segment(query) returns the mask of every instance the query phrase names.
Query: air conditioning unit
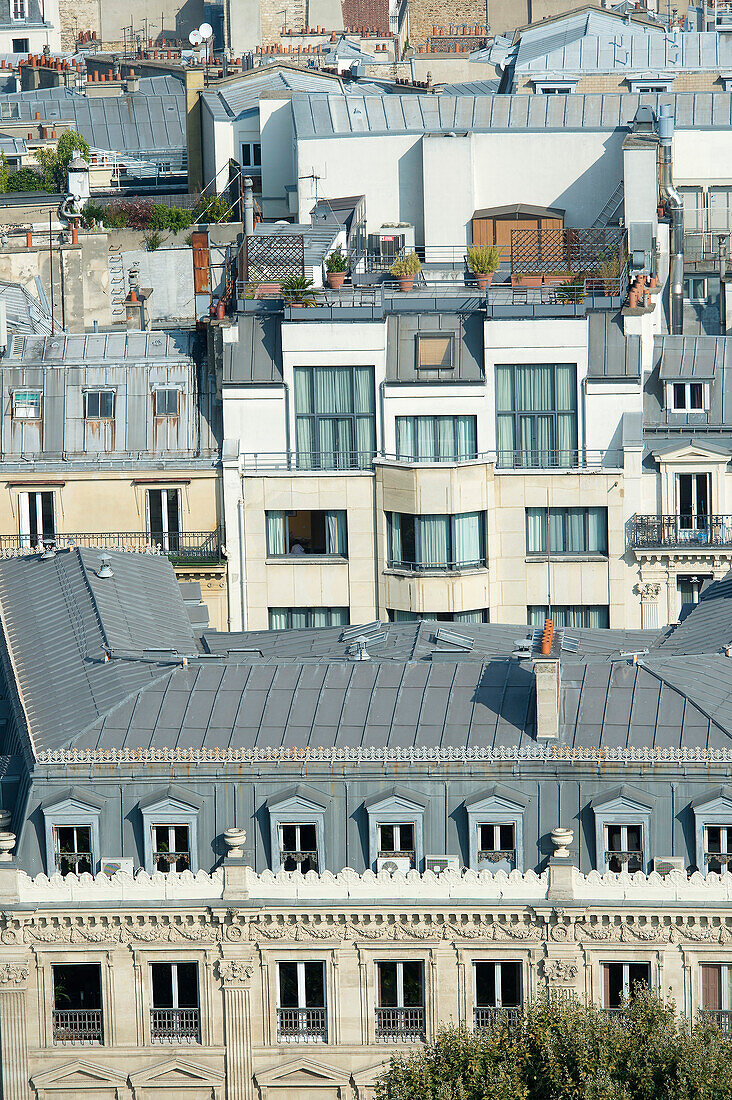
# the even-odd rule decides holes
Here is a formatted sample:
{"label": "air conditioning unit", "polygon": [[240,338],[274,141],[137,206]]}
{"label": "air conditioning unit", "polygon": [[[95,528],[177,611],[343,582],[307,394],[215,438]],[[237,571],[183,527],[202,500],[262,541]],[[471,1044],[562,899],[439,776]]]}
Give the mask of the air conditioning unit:
{"label": "air conditioning unit", "polygon": [[655,857],[652,862],[654,871],[661,875],[668,875],[672,870],[685,871],[685,861],[683,857]]}
{"label": "air conditioning unit", "polygon": [[425,870],[440,873],[447,870],[459,870],[459,857],[454,855],[427,855],[425,858]]}
{"label": "air conditioning unit", "polygon": [[133,858],[124,857],[126,858],[109,858],[100,860],[100,868],[102,873],[110,877],[119,871],[121,871],[132,876],[134,872]]}
{"label": "air conditioning unit", "polygon": [[408,857],[400,856],[391,857],[386,856],[377,858],[377,872],[382,871],[386,871],[392,874],[396,872],[406,872],[412,869],[411,861]]}

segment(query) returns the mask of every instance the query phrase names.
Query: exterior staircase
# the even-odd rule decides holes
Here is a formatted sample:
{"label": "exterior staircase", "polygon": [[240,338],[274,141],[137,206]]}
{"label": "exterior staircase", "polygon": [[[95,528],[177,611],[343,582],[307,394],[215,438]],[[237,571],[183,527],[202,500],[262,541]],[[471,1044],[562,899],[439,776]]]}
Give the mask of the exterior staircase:
{"label": "exterior staircase", "polygon": [[606,228],[618,213],[624,201],[624,185],[622,180],[607,201],[593,223],[592,228]]}
{"label": "exterior staircase", "polygon": [[112,323],[124,323],[126,319],[125,301],[126,293],[124,268],[119,248],[110,245],[108,253],[108,262],[111,318]]}

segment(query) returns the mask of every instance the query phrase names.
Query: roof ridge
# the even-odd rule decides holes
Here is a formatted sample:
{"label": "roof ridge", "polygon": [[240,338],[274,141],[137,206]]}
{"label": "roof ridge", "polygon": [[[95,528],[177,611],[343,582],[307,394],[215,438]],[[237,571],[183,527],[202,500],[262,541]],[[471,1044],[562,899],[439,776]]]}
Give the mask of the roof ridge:
{"label": "roof ridge", "polygon": [[[103,723],[130,700],[139,698],[150,688],[159,685],[167,678],[171,678],[180,669],[179,665],[167,665],[161,674],[142,686],[131,691],[108,710],[98,716],[84,727],[76,732],[63,748],[66,751],[72,750],[76,742],[83,736],[97,726]],[[148,662],[131,660],[127,658],[122,658],[129,664],[144,664]]]}
{"label": "roof ridge", "polygon": [[103,622],[101,611],[98,605],[89,577],[88,570],[81,554],[81,549],[77,547],[70,552],[77,554],[83,577],[90,596],[92,605],[106,646],[111,649],[111,643]]}

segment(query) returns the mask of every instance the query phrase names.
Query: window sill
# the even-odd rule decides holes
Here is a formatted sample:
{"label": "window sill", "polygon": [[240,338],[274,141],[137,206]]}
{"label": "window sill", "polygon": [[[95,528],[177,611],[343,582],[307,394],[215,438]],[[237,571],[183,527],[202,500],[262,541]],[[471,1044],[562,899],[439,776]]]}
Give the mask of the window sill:
{"label": "window sill", "polygon": [[268,556],[265,561],[266,565],[289,564],[339,564],[348,564],[348,556],[322,554],[324,555],[312,554],[286,554],[282,555]]}
{"label": "window sill", "polygon": [[487,573],[489,568],[487,564],[479,567],[473,566],[460,567],[452,569],[410,569],[399,567],[388,566],[384,568],[383,574],[401,577],[413,578],[455,577]]}
{"label": "window sill", "polygon": [[527,554],[525,558],[526,563],[545,564],[550,560],[553,564],[560,561],[577,562],[602,562],[606,563],[609,559],[607,554],[593,553],[558,553],[552,552],[549,556],[545,553]]}

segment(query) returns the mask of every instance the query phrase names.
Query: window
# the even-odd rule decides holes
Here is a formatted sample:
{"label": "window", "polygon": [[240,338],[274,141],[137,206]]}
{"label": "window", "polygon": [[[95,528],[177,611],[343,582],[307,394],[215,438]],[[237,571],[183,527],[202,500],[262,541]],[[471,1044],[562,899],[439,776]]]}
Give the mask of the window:
{"label": "window", "polygon": [[705,385],[701,382],[693,383],[674,383],[670,386],[672,393],[672,411],[703,411],[705,407]]}
{"label": "window", "polygon": [[677,588],[679,599],[679,620],[687,616],[699,601],[700,593],[705,582],[713,579],[713,574],[684,575],[677,575]]}
{"label": "window", "polygon": [[700,968],[701,974],[701,1014],[714,1020],[721,1029],[728,1033],[732,1031],[732,966],[725,964],[701,964]]}
{"label": "window", "polygon": [[508,870],[514,869],[516,863],[515,827],[513,823],[502,824],[484,823],[478,823],[478,863],[495,870],[499,864],[509,864]]}
{"label": "window", "polygon": [[707,473],[677,474],[677,499],[680,530],[684,531],[693,532],[695,536],[706,531],[712,510],[711,476]]}
{"label": "window", "polygon": [[417,461],[435,461],[450,462],[477,458],[477,417],[467,416],[408,416],[396,417],[396,442],[398,459]]}
{"label": "window", "polygon": [[154,389],[155,407],[155,416],[169,418],[178,416],[179,412],[179,389],[171,387]]}
{"label": "window", "polygon": [[177,488],[147,489],[148,535],[153,543],[161,547],[165,553],[177,553],[180,547],[180,494]]}
{"label": "window", "polygon": [[52,965],[54,1004],[52,1018],[54,1043],[103,1043],[101,988],[101,973],[99,964]]}
{"label": "window", "polygon": [[18,500],[19,522],[19,531],[24,548],[31,548],[55,542],[55,510],[54,493],[51,491],[19,492]]}
{"label": "window", "polygon": [[55,864],[56,871],[62,875],[73,874],[91,873],[94,865],[91,832],[91,825],[60,825],[53,828],[54,842]]}
{"label": "window", "polygon": [[506,1010],[517,1015],[522,1003],[521,964],[516,961],[475,961],[474,968],[475,1007],[474,1014],[476,1028],[489,1026],[497,1011]]}
{"label": "window", "polygon": [[526,508],[526,534],[528,554],[552,554],[556,555],[587,554],[607,554],[607,509],[600,507],[586,508]]}
{"label": "window", "polygon": [[703,277],[690,276],[684,279],[684,296],[688,301],[706,303],[708,295],[707,279]]}
{"label": "window", "polygon": [[608,870],[617,873],[624,871],[631,873],[644,869],[643,846],[643,824],[610,824],[605,826],[605,860]]}
{"label": "window", "polygon": [[489,619],[489,613],[487,608],[474,610],[457,612],[416,612],[397,609],[388,609],[387,614],[390,622],[439,621],[462,623],[487,623]]}
{"label": "window", "polygon": [[42,411],[42,392],[37,390],[22,390],[18,391],[14,391],[12,397],[12,413],[13,419],[22,420],[40,420]]}
{"label": "window", "polygon": [[12,53],[27,54],[29,51],[29,38],[12,38]]}
{"label": "window", "polygon": [[574,364],[532,364],[528,365],[497,365],[496,370],[497,447],[499,468],[576,466],[578,462],[577,445],[577,411],[576,368]]}
{"label": "window", "polygon": [[569,87],[554,87],[545,85],[537,89],[542,95],[569,95],[574,90]]}
{"label": "window", "polygon": [[242,156],[241,163],[243,168],[254,169],[261,173],[261,143],[255,142],[242,142]]}
{"label": "window", "polygon": [[528,616],[528,625],[536,627],[543,627],[545,620],[550,617],[556,629],[609,628],[609,607],[605,605],[552,605],[551,609],[546,605],[531,605],[527,608]]}
{"label": "window", "polygon": [[388,552],[388,567],[413,571],[447,570],[486,567],[485,516],[481,511],[454,515],[426,515],[416,516],[404,513],[387,513],[389,545]]}
{"label": "window", "polygon": [[86,401],[85,412],[86,419],[95,420],[101,420],[112,419],[114,415],[114,391],[110,390],[91,390],[86,392],[85,397]]}
{"label": "window", "polygon": [[384,1041],[394,1041],[425,1038],[424,1005],[424,966],[422,961],[412,961],[377,962],[377,978],[378,1006],[376,1010],[376,1039]]}
{"label": "window", "polygon": [[608,963],[603,965],[604,983],[604,1009],[614,1011],[619,1010],[625,1000],[629,999],[638,985],[650,988],[650,966],[645,963]]}
{"label": "window", "polygon": [[152,1042],[199,1042],[199,1008],[197,963],[154,963],[150,965],[152,997],[152,1006],[150,1012],[150,1033]]}
{"label": "window", "polygon": [[266,511],[267,552],[270,557],[288,555],[297,556],[311,554],[325,556],[347,556],[347,525],[346,511]]}
{"label": "window", "polygon": [[656,83],[630,80],[630,85],[632,93],[637,94],[662,94],[668,92],[670,87],[670,82]]}
{"label": "window", "polygon": [[338,607],[278,608],[268,608],[269,630],[287,630],[349,625],[349,607]]}
{"label": "window", "polygon": [[726,871],[730,862],[732,862],[732,825],[715,825],[704,826],[704,858],[705,868],[700,869],[720,874]]}
{"label": "window", "polygon": [[454,358],[453,353],[454,339],[453,334],[434,333],[426,334],[419,333],[417,337],[417,369],[429,370],[453,369],[454,365]]}
{"label": "window", "polygon": [[297,465],[299,469],[335,469],[366,468],[371,465],[375,446],[375,407],[374,376],[373,367],[295,367],[295,391]]}
{"label": "window", "polygon": [[286,871],[293,871],[304,874],[310,871],[318,871],[317,825],[315,823],[299,824],[279,824],[280,867]]}
{"label": "window", "polygon": [[25,20],[27,17],[27,5],[26,0],[12,0],[12,19],[15,21]]}
{"label": "window", "polygon": [[278,999],[277,1020],[277,1042],[327,1042],[327,1020],[325,978],[325,963],[318,961],[308,961],[302,962],[286,961],[277,964],[277,995]]}
{"label": "window", "polygon": [[381,823],[377,825],[379,850],[377,855],[381,859],[393,860],[398,859],[409,860],[410,867],[414,868],[416,861],[414,838],[414,823]]}
{"label": "window", "polygon": [[152,828],[153,836],[153,848],[152,855],[154,869],[166,873],[172,871],[182,871],[190,869],[190,841],[188,825],[153,824]]}

